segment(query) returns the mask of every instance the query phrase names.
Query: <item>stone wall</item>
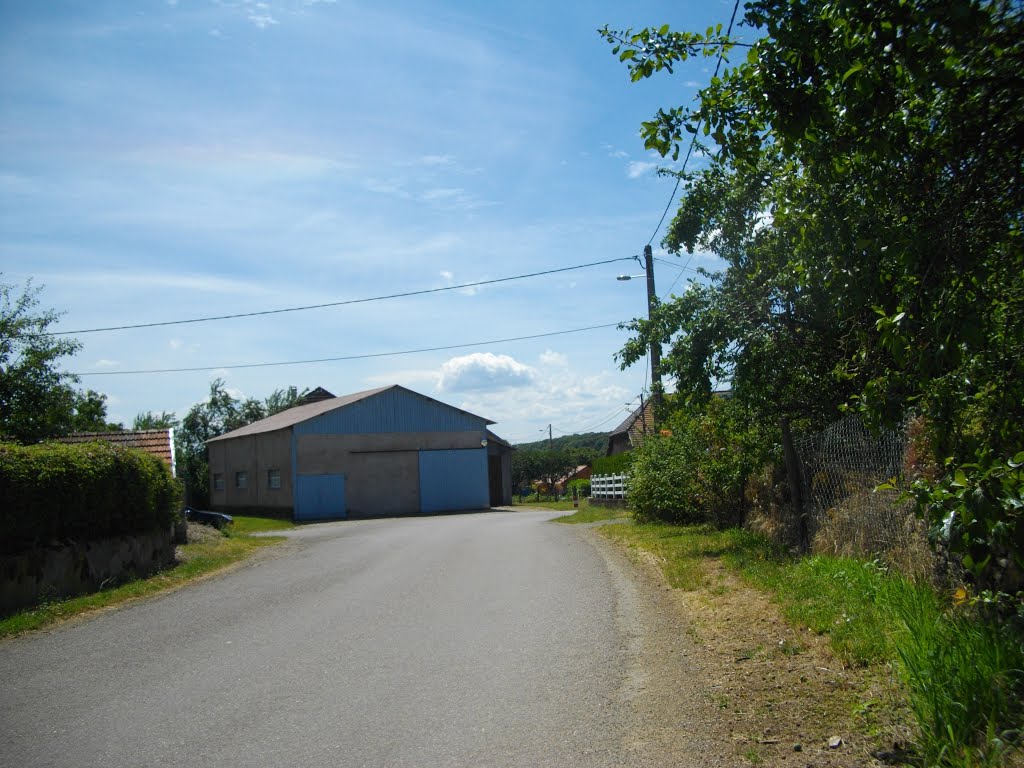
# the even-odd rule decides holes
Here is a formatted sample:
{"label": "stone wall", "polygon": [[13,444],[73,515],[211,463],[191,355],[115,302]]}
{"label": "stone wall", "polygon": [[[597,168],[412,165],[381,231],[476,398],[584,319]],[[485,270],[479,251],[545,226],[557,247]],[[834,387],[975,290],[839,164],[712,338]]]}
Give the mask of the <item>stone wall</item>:
{"label": "stone wall", "polygon": [[67,542],[36,548],[20,554],[0,556],[0,614],[37,604],[45,599],[57,599],[95,591],[103,587],[150,574],[174,562],[175,536],[173,529],[148,533],[87,542]]}

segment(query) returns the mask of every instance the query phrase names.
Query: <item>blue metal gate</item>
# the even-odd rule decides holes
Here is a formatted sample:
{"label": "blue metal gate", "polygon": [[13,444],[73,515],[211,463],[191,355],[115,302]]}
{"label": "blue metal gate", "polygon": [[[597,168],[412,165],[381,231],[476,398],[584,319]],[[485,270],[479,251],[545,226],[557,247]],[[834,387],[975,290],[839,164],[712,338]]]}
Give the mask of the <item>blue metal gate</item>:
{"label": "blue metal gate", "polygon": [[419,451],[420,508],[423,513],[489,508],[489,496],[487,454],[485,449]]}
{"label": "blue metal gate", "polygon": [[295,509],[295,520],[301,521],[343,518],[347,516],[345,501],[345,476],[340,474],[304,475],[300,474],[296,476]]}

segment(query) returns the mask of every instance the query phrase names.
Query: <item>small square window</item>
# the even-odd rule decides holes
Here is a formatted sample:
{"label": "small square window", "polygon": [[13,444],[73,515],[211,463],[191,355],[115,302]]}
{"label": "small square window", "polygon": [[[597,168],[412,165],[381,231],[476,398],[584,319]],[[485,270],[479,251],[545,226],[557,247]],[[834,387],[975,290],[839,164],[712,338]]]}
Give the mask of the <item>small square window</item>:
{"label": "small square window", "polygon": [[235,472],[235,484],[237,489],[247,489],[248,485],[247,471]]}
{"label": "small square window", "polygon": [[273,489],[281,489],[281,474],[279,469],[269,469],[267,473],[268,488]]}
{"label": "small square window", "polygon": [[223,491],[225,488],[225,484],[224,477],[223,473],[214,473],[213,480],[214,478],[214,490],[219,491]]}

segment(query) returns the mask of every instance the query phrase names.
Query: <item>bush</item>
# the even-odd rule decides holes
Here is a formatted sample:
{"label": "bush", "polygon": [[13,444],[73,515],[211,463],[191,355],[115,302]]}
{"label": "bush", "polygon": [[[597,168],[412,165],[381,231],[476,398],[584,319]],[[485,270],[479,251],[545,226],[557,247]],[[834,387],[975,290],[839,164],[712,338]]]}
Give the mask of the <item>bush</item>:
{"label": "bush", "polygon": [[574,489],[577,497],[585,498],[590,496],[591,492],[591,483],[589,478],[578,478],[573,480],[569,481],[566,494],[567,498],[572,498]]}
{"label": "bush", "polygon": [[623,453],[598,458],[594,459],[591,465],[593,475],[610,475],[629,473],[634,456],[634,452],[628,451]]}
{"label": "bush", "polygon": [[12,553],[54,540],[67,539],[83,541],[151,531],[170,526],[176,520],[181,491],[165,463],[158,458],[139,450],[124,448],[107,443],[97,442],[76,445],[49,444],[25,446],[0,444],[0,496],[4,501],[0,509],[0,551]]}
{"label": "bush", "polygon": [[629,496],[631,506],[638,520],[658,520],[677,523],[711,523],[722,526],[743,525],[747,508],[744,492],[748,476],[772,455],[772,444],[752,421],[744,408],[733,401],[713,399],[700,409],[677,411],[671,415],[660,435],[649,438],[634,453]]}

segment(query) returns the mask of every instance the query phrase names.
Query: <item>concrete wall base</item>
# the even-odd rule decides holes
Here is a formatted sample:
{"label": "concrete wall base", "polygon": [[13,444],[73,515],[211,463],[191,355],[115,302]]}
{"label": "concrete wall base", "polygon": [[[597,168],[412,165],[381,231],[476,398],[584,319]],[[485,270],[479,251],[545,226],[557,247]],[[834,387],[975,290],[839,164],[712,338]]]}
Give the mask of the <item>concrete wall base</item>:
{"label": "concrete wall base", "polygon": [[106,585],[118,583],[130,577],[141,577],[172,564],[175,558],[175,531],[169,527],[168,530],[87,542],[64,542],[37,548],[15,555],[0,556],[0,613],[7,613],[37,604],[47,599],[58,599],[95,591]]}

